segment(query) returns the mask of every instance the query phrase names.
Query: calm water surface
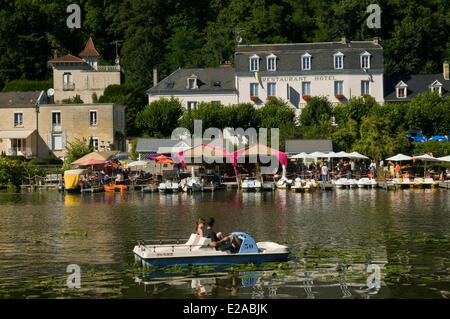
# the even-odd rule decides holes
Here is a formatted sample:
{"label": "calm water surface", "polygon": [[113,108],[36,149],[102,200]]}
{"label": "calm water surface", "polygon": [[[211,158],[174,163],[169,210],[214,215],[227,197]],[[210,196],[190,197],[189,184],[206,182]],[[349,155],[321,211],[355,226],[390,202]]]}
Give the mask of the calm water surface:
{"label": "calm water surface", "polygon": [[[241,193],[237,191],[221,191],[213,193],[183,194],[143,194],[138,192],[67,195],[53,191],[15,194],[0,192],[0,298],[264,298],[450,298],[450,196],[448,190],[412,190],[390,191],[357,189],[298,194],[282,191],[263,193]],[[135,265],[132,251],[137,239],[187,238],[193,230],[197,218],[211,216],[216,219],[216,232],[244,231],[252,235],[256,241],[272,241],[288,244],[292,251],[291,261],[285,263],[214,268],[208,267],[174,267],[166,269],[143,269]],[[66,288],[67,268],[71,263],[81,266],[81,289]],[[368,276],[375,278],[378,273],[381,280],[379,288],[367,288]]]}

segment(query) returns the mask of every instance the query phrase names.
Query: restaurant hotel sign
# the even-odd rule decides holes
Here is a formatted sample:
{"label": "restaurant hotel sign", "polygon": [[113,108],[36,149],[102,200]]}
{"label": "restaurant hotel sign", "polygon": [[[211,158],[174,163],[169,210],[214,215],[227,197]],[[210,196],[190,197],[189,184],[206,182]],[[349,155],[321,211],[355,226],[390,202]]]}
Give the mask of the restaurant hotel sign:
{"label": "restaurant hotel sign", "polygon": [[[264,82],[293,82],[298,81],[298,82],[311,80],[312,77],[304,76],[276,76],[272,77],[261,77],[261,81]],[[326,75],[324,76],[314,76],[314,81],[332,81],[336,80],[334,75]]]}

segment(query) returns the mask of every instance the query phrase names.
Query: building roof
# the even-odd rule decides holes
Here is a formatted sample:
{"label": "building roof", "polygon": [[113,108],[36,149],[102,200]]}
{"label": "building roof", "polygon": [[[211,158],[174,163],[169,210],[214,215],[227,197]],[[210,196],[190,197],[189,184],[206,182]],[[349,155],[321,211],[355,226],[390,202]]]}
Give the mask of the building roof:
{"label": "building roof", "polygon": [[100,57],[100,55],[96,49],[92,39],[92,37],[90,37],[87,42],[85,47],[82,52],[79,53],[79,56],[82,57]]}
{"label": "building roof", "polygon": [[100,151],[98,152],[92,152],[71,163],[73,165],[78,165],[83,162],[89,160],[96,160],[105,161],[109,160],[119,153],[121,152],[119,151]]}
{"label": "building roof", "polygon": [[[330,74],[365,73],[361,66],[360,56],[367,51],[371,55],[370,62],[370,72],[379,74],[383,73],[384,68],[383,49],[380,44],[373,41],[354,41],[346,43],[338,42],[316,43],[273,44],[261,45],[242,45],[238,46],[235,54],[235,67],[237,75],[250,75],[249,64],[249,58],[253,55],[258,55],[260,59],[259,71],[262,76],[267,75],[275,75],[280,74],[287,75],[291,74],[304,75],[325,73]],[[344,69],[335,70],[333,55],[340,52],[344,55]],[[301,56],[307,53],[311,56],[311,70],[302,70],[301,65]],[[277,60],[276,71],[267,71],[267,57],[272,54],[276,55]]]}
{"label": "building roof", "polygon": [[292,140],[285,140],[285,152],[290,155],[301,153],[301,152],[310,153],[318,151],[321,152],[332,152],[333,150],[332,140],[318,139],[294,139]]}
{"label": "building roof", "polygon": [[64,63],[68,62],[79,63],[85,63],[87,62],[78,57],[74,56],[70,54],[67,54],[67,55],[59,57],[55,57],[51,60],[47,61],[50,63]]}
{"label": "building roof", "polygon": [[[413,98],[419,94],[432,91],[430,87],[436,80],[442,85],[442,97],[450,96],[450,81],[444,79],[443,74],[420,74],[418,75],[384,75],[384,99],[386,102],[395,101],[409,101]],[[404,82],[407,86],[407,98],[397,98],[396,87],[400,82]]]}
{"label": "building roof", "polygon": [[167,139],[145,138],[139,138],[136,147],[136,152],[141,153],[157,153],[158,149],[162,147],[172,147],[176,145],[179,141],[177,140]]}
{"label": "building roof", "polygon": [[[231,91],[235,91],[235,68],[221,68],[202,68],[180,69],[177,70],[153,87],[148,90],[149,94],[180,92],[201,93]],[[197,84],[198,88],[194,89],[188,89],[188,80],[191,76],[195,76],[197,79]]]}
{"label": "building roof", "polygon": [[[41,91],[28,91],[24,92],[0,92],[0,107],[12,107],[35,106],[36,102],[40,95]],[[41,99],[40,104],[47,104],[47,96],[45,93]]]}

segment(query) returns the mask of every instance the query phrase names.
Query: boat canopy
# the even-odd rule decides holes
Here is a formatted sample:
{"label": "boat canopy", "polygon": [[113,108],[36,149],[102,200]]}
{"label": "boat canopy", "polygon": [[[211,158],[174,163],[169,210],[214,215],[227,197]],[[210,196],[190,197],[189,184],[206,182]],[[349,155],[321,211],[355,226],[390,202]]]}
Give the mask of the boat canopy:
{"label": "boat canopy", "polygon": [[287,157],[286,153],[280,151],[269,147],[263,144],[258,142],[250,146],[234,152],[233,156],[234,158],[233,165],[236,166],[238,158],[245,156],[272,156],[272,155],[277,157],[281,165],[287,166]]}
{"label": "boat canopy", "polygon": [[230,152],[223,148],[204,143],[182,151],[175,155],[175,159],[182,163],[183,167],[186,168],[186,164],[185,159],[187,157],[191,159],[195,158],[199,158],[206,159],[210,161],[212,160],[226,157],[230,163],[233,163],[233,158]]}
{"label": "boat canopy", "polygon": [[65,171],[64,175],[65,187],[67,189],[74,189],[78,187],[79,183],[80,175],[84,174],[88,171],[84,169],[75,169],[73,170],[69,170]]}

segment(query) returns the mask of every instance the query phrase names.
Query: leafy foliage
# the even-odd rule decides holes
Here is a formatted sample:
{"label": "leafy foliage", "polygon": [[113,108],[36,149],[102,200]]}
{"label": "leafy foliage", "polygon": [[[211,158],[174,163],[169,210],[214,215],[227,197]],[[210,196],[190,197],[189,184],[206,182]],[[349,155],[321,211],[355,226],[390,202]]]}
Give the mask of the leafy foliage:
{"label": "leafy foliage", "polygon": [[65,99],[64,98],[61,102],[64,104],[82,104],[84,103],[80,96],[78,95],[75,96],[71,98]]}
{"label": "leafy foliage", "polygon": [[114,103],[126,106],[125,115],[127,135],[130,136],[138,136],[140,133],[139,129],[136,126],[136,115],[141,111],[142,111],[147,102],[147,97],[144,91],[139,89],[134,85],[130,83],[127,83],[119,85],[111,85],[106,88],[102,96],[98,99],[98,103]]}
{"label": "leafy foliage", "polygon": [[26,80],[13,80],[7,83],[6,84],[2,91],[4,92],[25,91],[42,91],[42,90],[46,91],[50,88],[53,87],[53,81],[54,80],[51,79],[42,81]]}
{"label": "leafy foliage", "polygon": [[76,139],[72,142],[68,142],[66,148],[66,163],[69,164],[86,155],[94,151],[93,146],[84,141],[80,139]]}
{"label": "leafy foliage", "polygon": [[[424,1],[325,0],[307,1],[283,0],[258,0],[254,1],[234,0],[203,0],[182,2],[175,0],[82,0],[78,2],[82,10],[82,29],[70,30],[66,27],[67,12],[66,8],[73,0],[50,0],[46,1],[24,0],[11,0],[0,3],[0,88],[8,82],[19,79],[40,80],[48,79],[50,72],[46,64],[56,48],[62,54],[80,52],[90,35],[106,63],[113,63],[116,53],[114,41],[119,40],[119,52],[127,83],[132,83],[141,90],[148,89],[153,83],[153,68],[157,67],[161,78],[173,72],[176,68],[216,66],[223,60],[233,60],[238,33],[242,38],[242,44],[313,42],[336,41],[344,34],[349,40],[369,40],[376,36],[381,37],[385,55],[385,70],[387,74],[441,73],[442,61],[450,59],[450,49],[448,45],[449,27],[449,2],[444,0]],[[369,29],[366,24],[367,15],[366,8],[370,3],[378,3],[382,9],[381,29]]]}
{"label": "leafy foliage", "polygon": [[183,114],[183,109],[179,100],[174,98],[169,99],[163,98],[153,102],[146,106],[143,110],[139,112],[136,118],[136,127],[140,129],[144,134],[153,137],[164,137],[171,136],[172,131],[177,128],[180,118]]}
{"label": "leafy foliage", "polygon": [[22,174],[25,169],[26,164],[22,161],[12,159],[7,157],[1,156],[0,159],[0,186],[6,186],[11,185],[18,186],[21,184],[21,180]]}

